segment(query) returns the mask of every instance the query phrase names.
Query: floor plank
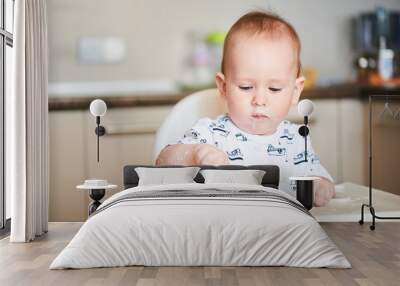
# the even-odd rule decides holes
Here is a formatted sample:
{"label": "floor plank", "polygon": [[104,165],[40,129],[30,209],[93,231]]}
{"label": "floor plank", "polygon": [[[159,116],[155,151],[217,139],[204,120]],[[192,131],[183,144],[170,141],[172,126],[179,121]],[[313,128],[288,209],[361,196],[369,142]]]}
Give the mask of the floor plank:
{"label": "floor plank", "polygon": [[377,285],[400,285],[397,281],[400,270],[400,222],[378,222],[376,230],[370,232],[368,224],[361,226],[356,223],[325,223],[321,224],[330,237],[343,252],[352,264],[353,269],[316,269],[281,267],[145,267],[141,266],[76,270],[65,270],[49,271],[48,267],[57,254],[63,249],[79,229],[83,223],[50,223],[48,233],[31,243],[9,243],[9,238],[0,239],[0,285],[4,286],[29,285],[125,285],[148,286],[174,286],[187,285],[204,286],[227,285],[231,286],[297,285]]}

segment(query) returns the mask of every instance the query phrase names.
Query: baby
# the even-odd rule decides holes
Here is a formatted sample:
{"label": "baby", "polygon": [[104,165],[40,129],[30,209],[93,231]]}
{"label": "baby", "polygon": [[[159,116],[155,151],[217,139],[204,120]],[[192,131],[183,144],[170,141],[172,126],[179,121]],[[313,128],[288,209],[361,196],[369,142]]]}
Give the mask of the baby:
{"label": "baby", "polygon": [[280,166],[280,189],[295,196],[294,184],[288,180],[290,176],[310,175],[319,177],[314,183],[314,206],[324,206],[335,194],[333,180],[321,164],[313,150],[308,137],[307,163],[304,159],[304,138],[299,135],[298,130],[299,126],[284,120],[291,106],[297,104],[304,85],[305,78],[301,75],[300,52],[300,40],[295,30],[289,23],[277,16],[266,12],[251,12],[241,17],[231,28],[226,37],[224,44],[221,72],[216,74],[216,83],[221,96],[227,101],[228,113],[220,116],[213,120],[206,118],[201,119],[175,144],[169,145],[162,150],[156,161],[156,165],[216,165],[237,164],[241,165],[272,164]]}

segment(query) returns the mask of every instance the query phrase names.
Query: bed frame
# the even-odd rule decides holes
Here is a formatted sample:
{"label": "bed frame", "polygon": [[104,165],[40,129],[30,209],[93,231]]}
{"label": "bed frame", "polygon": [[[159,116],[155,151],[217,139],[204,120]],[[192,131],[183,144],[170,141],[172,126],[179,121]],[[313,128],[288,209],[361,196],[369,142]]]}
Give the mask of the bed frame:
{"label": "bed frame", "polygon": [[[202,169],[209,169],[232,170],[245,170],[254,169],[267,171],[262,180],[262,185],[267,187],[271,187],[277,189],[279,185],[279,167],[275,165],[248,165],[250,166],[232,165],[212,166],[206,165],[198,165]],[[184,167],[186,166],[170,165],[161,166],[147,165],[128,165],[124,167],[123,177],[124,189],[138,186],[139,177],[135,170],[136,167],[163,168],[175,168]],[[200,173],[193,179],[198,183],[204,183],[204,179]]]}

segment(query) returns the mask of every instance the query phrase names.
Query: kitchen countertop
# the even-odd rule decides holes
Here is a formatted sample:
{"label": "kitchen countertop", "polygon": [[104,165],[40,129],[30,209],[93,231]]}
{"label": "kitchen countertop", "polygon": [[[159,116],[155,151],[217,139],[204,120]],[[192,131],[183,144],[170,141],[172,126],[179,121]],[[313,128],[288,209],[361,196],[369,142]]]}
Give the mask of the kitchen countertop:
{"label": "kitchen countertop", "polygon": [[[330,201],[325,207],[315,207],[310,210],[311,214],[320,222],[358,222],[361,217],[361,204],[367,204],[369,199],[368,195],[369,187],[349,182],[344,182],[343,184],[335,185],[336,197],[330,200]],[[400,217],[400,196],[381,190],[372,188],[375,211],[376,210],[381,216],[391,216]],[[364,220],[366,222],[371,222],[372,218],[367,208],[365,209]]]}
{"label": "kitchen countertop", "polygon": [[[89,96],[85,95],[79,96],[49,96],[49,111],[66,110],[81,110],[88,109],[91,101],[95,98],[100,98],[104,100],[109,108],[122,107],[144,106],[165,105],[173,105],[186,96],[196,91],[192,90],[190,91],[178,91],[173,93],[169,93],[165,95],[159,93],[151,94],[120,95],[100,96]],[[347,83],[323,87],[317,87],[304,90],[301,97],[304,98],[314,99],[351,98],[368,98],[368,95],[374,94],[379,95],[400,94],[400,86],[371,86]]]}

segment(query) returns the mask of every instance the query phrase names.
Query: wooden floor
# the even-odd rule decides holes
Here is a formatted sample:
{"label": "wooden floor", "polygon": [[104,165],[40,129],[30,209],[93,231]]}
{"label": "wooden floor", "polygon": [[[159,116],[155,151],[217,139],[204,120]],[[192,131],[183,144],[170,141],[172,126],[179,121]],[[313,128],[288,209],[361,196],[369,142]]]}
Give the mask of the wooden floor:
{"label": "wooden floor", "polygon": [[76,270],[48,270],[49,264],[79,229],[82,223],[50,223],[48,234],[41,238],[31,243],[10,244],[8,237],[0,241],[0,285],[66,285],[70,286],[79,285],[165,285],[169,286],[188,285],[324,285],[400,285],[400,222],[378,222],[376,230],[370,232],[368,224],[361,226],[356,223],[323,223],[323,227],[349,260],[354,268],[348,270],[338,269],[314,269],[279,267],[129,267]]}

